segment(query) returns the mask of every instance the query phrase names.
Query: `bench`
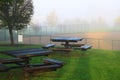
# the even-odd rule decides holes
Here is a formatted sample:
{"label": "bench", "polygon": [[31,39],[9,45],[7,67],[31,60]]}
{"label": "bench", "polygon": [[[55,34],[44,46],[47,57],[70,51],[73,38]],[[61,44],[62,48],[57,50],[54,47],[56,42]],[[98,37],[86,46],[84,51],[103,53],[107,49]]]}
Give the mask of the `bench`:
{"label": "bench", "polygon": [[9,70],[10,68],[2,64],[0,64],[0,72],[5,72]]}
{"label": "bench", "polygon": [[[1,66],[0,68],[3,69],[2,67],[5,67],[7,69],[5,65],[4,64],[17,64],[15,65],[10,65],[9,68],[10,69],[21,68],[25,67],[25,62],[27,62],[23,59],[17,58],[0,58],[0,62]],[[6,71],[5,69],[4,71]],[[1,70],[0,69],[0,71],[1,71]]]}
{"label": "bench", "polygon": [[61,68],[61,65],[56,64],[46,65],[47,64],[39,66],[30,67],[26,67],[25,66],[24,71],[30,73],[43,72],[55,71],[59,68]]}
{"label": "bench", "polygon": [[44,49],[48,49],[55,46],[55,44],[48,44],[42,47]]}
{"label": "bench", "polygon": [[16,58],[9,58],[11,59],[5,58],[0,58],[0,63],[5,64],[14,63],[25,62],[25,60],[24,59]]}
{"label": "bench", "polygon": [[46,58],[43,59],[43,64],[38,64],[30,65],[29,67],[25,67],[24,70],[26,72],[30,73],[43,72],[55,71],[59,68],[61,68],[64,64],[64,62],[52,59]]}
{"label": "bench", "polygon": [[[79,47],[85,45],[83,44],[70,44],[67,46],[72,47]],[[65,44],[60,44],[63,45],[65,46]]]}
{"label": "bench", "polygon": [[62,51],[69,52],[74,50],[71,48],[51,48],[51,50],[56,51]]}
{"label": "bench", "polygon": [[84,51],[85,51],[92,48],[92,46],[90,45],[86,45],[88,44],[84,45],[80,47],[77,48]]}
{"label": "bench", "polygon": [[44,57],[43,62],[46,64],[57,64],[63,66],[64,64],[64,62],[57,60],[45,58]]}
{"label": "bench", "polygon": [[73,49],[81,50],[85,51],[92,48],[92,46],[87,44],[84,45],[80,47],[76,47]]}

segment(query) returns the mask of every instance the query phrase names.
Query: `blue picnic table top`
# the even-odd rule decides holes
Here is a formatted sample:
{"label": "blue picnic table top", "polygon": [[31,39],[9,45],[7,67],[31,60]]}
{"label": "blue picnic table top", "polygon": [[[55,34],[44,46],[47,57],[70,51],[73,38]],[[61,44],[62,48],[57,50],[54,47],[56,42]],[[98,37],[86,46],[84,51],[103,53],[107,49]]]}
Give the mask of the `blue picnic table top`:
{"label": "blue picnic table top", "polygon": [[51,41],[56,42],[74,42],[81,41],[83,38],[69,37],[55,37],[57,38],[52,38]]}

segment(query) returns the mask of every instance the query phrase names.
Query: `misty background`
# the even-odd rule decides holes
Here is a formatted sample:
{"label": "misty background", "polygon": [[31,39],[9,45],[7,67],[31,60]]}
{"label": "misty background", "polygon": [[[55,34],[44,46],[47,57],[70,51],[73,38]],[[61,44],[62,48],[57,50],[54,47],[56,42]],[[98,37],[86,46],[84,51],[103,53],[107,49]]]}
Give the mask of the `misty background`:
{"label": "misty background", "polygon": [[120,31],[120,1],[118,0],[81,0],[33,0],[34,10],[34,14],[31,21],[30,25],[20,33],[26,34],[37,35],[48,35],[53,34],[68,33],[93,32],[105,32],[109,31],[116,32]]}
{"label": "misty background", "polygon": [[[51,43],[50,39],[53,37],[58,36],[78,37],[82,37],[86,39],[79,43],[83,43],[90,44],[94,47],[92,48],[105,49],[120,50],[120,36],[119,38],[120,32],[120,1],[118,0],[74,0],[33,0],[34,9],[34,13],[32,17],[31,21],[27,27],[25,29],[17,31],[14,31],[14,38],[15,38],[17,43],[20,42],[16,39],[18,39],[18,35],[22,35],[23,41],[22,39],[22,43],[27,44],[44,44]],[[1,35],[0,40],[7,41],[9,40],[9,37],[8,30],[5,30],[1,29],[0,32]]]}

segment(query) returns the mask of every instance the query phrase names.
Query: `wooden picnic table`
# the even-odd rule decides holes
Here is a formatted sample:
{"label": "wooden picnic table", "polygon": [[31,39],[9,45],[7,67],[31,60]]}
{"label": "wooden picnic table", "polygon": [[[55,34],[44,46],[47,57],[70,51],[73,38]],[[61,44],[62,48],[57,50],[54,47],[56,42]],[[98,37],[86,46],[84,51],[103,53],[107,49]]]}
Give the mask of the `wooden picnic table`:
{"label": "wooden picnic table", "polygon": [[83,38],[70,37],[55,37],[57,38],[52,38],[51,41],[56,42],[65,42],[65,46],[64,44],[65,48],[69,48],[70,47],[69,44],[71,42],[77,42],[83,40]]}
{"label": "wooden picnic table", "polygon": [[[15,58],[7,59],[1,58],[0,61],[1,65],[0,63],[0,72],[5,71],[7,71],[11,69],[18,68],[24,68],[22,69],[26,72],[32,73],[41,71],[40,72],[44,71],[43,72],[53,71],[57,70],[57,69],[62,67],[63,66],[63,62],[58,61],[53,59],[44,59],[44,63],[40,64],[42,63],[38,64],[40,63],[36,64],[31,64],[30,62],[31,58],[30,60],[31,57],[40,56],[46,56],[50,54],[51,53],[53,52],[50,50],[43,49],[37,48],[33,48],[31,49],[22,49],[18,50],[2,51],[1,53],[14,57]],[[12,63],[19,64],[16,66],[10,66],[10,67],[3,64],[9,64]]]}
{"label": "wooden picnic table", "polygon": [[3,51],[1,52],[3,53],[10,56],[18,58],[24,59],[25,63],[25,66],[29,66],[30,64],[30,58],[36,56],[45,56],[49,55],[52,51],[50,50],[46,50],[38,48],[33,48],[35,49],[25,49],[17,50]]}

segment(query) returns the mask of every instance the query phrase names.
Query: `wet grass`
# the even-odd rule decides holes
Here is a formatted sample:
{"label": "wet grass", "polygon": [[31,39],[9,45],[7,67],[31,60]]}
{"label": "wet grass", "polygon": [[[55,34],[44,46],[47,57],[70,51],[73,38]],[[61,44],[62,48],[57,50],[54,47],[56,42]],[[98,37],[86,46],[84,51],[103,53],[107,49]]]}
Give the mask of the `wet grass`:
{"label": "wet grass", "polygon": [[[84,52],[77,50],[72,51],[71,53],[57,52],[54,53],[48,56],[48,58],[50,58],[64,61],[65,63],[65,65],[61,68],[56,71],[44,73],[40,73],[36,75],[31,75],[29,76],[29,80],[120,80],[120,62],[120,51],[102,50],[90,49],[92,50],[84,51]],[[0,72],[0,80],[25,80],[24,75],[22,69],[14,69],[7,72]],[[40,48],[40,46],[38,45],[34,45],[32,46],[11,46],[13,47],[6,46],[2,46],[0,47],[0,51],[7,50],[19,49],[24,48]],[[32,63],[41,62],[42,58],[46,58],[44,57],[34,57],[31,62]],[[3,54],[0,54],[0,57],[9,57]]]}

